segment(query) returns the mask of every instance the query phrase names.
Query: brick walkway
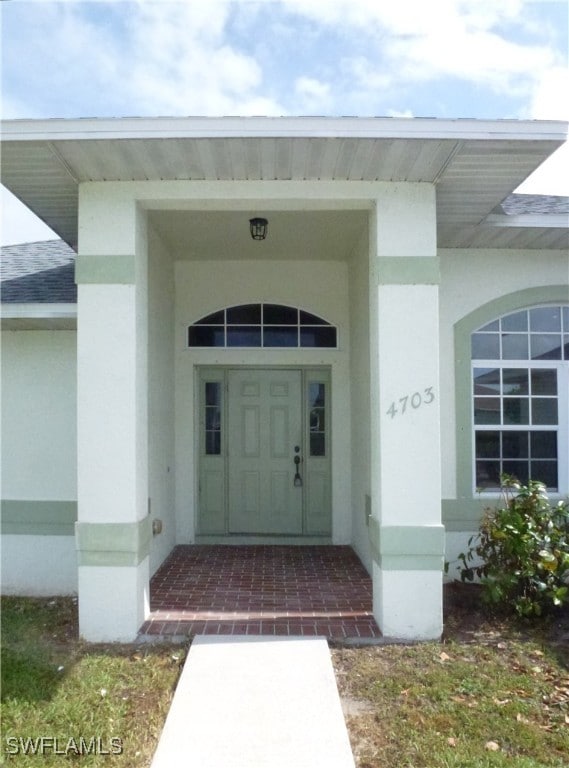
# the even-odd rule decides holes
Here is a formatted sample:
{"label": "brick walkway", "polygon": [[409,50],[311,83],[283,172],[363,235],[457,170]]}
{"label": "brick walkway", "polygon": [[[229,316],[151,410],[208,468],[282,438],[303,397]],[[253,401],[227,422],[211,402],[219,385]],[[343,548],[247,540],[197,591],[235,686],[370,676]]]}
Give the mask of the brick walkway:
{"label": "brick walkway", "polygon": [[381,634],[372,616],[372,588],[371,579],[350,546],[224,546],[192,545],[176,547],[151,580],[151,615],[139,630],[142,635],[162,636],[208,634],[290,635],[323,636],[336,639],[377,637]]}

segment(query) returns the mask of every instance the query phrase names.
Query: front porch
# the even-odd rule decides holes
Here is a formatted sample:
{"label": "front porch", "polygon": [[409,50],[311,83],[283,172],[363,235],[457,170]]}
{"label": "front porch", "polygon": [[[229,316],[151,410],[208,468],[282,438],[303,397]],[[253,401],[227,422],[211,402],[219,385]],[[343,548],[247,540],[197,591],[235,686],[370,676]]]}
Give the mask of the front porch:
{"label": "front porch", "polygon": [[350,546],[264,546],[182,545],[176,547],[151,579],[150,586],[151,613],[140,629],[140,634],[155,637],[189,636],[198,634],[323,636],[333,639],[375,638],[382,636],[372,614],[372,581]]}

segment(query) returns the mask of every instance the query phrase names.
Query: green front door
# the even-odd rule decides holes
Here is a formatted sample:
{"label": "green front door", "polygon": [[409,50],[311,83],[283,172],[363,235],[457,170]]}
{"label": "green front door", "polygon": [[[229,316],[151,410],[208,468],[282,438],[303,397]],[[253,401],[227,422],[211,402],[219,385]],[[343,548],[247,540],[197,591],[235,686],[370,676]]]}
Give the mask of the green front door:
{"label": "green front door", "polygon": [[298,469],[302,472],[302,376],[300,370],[266,370],[244,369],[228,371],[228,422],[230,426],[228,437],[228,532],[232,534],[282,534],[297,535],[303,533],[303,487],[298,478],[295,485],[295,456],[301,459]]}

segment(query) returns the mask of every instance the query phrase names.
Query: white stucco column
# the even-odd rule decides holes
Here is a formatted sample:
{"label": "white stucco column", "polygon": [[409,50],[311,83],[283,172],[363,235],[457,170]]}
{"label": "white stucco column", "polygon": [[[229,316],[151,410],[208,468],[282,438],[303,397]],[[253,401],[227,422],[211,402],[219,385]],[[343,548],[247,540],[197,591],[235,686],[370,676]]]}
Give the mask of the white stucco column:
{"label": "white stucco column", "polygon": [[385,637],[407,639],[438,639],[442,630],[442,583],[444,532],[441,522],[441,477],[440,462],[438,261],[436,251],[436,207],[434,186],[427,184],[392,184],[380,191],[371,229],[371,297],[372,481],[372,516],[369,529],[373,556],[374,615]]}
{"label": "white stucco column", "polygon": [[78,296],[78,521],[76,525],[76,543],[78,554],[79,623],[81,636],[90,641],[132,641],[148,613],[150,522],[148,513],[147,397],[147,255],[145,221],[137,213],[134,200],[106,193],[103,185],[82,185],[80,193],[79,248],[76,269]]}

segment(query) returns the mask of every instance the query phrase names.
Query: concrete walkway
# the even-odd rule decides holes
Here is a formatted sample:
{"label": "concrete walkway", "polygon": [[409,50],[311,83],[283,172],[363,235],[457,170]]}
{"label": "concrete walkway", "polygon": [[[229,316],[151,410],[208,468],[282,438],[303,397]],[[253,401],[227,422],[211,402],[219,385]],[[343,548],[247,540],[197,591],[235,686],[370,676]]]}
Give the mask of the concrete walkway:
{"label": "concrete walkway", "polygon": [[325,768],[353,768],[354,765],[327,642],[324,638],[308,638],[257,636],[196,636],[191,646],[151,768]]}

